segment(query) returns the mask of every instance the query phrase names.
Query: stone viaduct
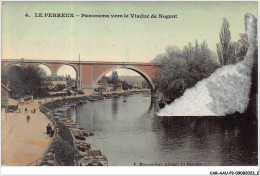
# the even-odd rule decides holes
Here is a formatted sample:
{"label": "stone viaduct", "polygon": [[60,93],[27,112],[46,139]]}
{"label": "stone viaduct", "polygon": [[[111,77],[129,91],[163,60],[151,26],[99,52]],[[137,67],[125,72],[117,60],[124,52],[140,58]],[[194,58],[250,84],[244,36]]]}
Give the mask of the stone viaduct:
{"label": "stone viaduct", "polygon": [[161,72],[163,68],[162,65],[153,63],[131,62],[118,62],[84,61],[75,61],[53,60],[25,60],[1,59],[1,66],[3,71],[8,72],[9,69],[14,66],[22,66],[23,63],[27,66],[36,66],[41,64],[49,67],[53,75],[57,75],[57,70],[64,65],[69,65],[74,68],[76,72],[76,76],[79,81],[79,86],[84,89],[85,88],[94,88],[102,77],[109,72],[119,68],[123,68],[132,70],[140,74],[148,83],[152,91],[153,91],[155,87],[154,80],[155,76]]}

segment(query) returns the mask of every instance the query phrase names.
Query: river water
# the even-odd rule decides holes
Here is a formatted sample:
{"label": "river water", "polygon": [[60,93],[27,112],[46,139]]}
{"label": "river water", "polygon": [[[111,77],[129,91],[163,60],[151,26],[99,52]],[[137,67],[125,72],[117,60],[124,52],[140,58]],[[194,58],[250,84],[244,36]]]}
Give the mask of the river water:
{"label": "river water", "polygon": [[170,117],[159,117],[155,115],[157,107],[148,93],[141,93],[124,97],[107,99],[101,101],[89,102],[70,109],[69,113],[72,119],[76,121],[82,127],[94,133],[95,135],[87,138],[87,142],[91,144],[93,150],[99,149],[107,156],[109,165],[114,166],[155,165],[192,165],[215,166],[244,165],[257,165],[258,156],[257,137],[257,123],[250,120],[245,120],[245,117]]}

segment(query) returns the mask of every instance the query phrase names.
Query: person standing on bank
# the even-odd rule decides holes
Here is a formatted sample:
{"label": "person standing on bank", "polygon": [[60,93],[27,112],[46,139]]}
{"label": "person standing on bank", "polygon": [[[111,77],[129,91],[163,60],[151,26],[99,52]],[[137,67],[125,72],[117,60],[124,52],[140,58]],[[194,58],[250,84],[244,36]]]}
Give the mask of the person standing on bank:
{"label": "person standing on bank", "polygon": [[28,116],[27,114],[27,124],[29,122],[30,118],[29,114]]}
{"label": "person standing on bank", "polygon": [[51,130],[51,128],[50,123],[46,126],[47,134],[50,134]]}

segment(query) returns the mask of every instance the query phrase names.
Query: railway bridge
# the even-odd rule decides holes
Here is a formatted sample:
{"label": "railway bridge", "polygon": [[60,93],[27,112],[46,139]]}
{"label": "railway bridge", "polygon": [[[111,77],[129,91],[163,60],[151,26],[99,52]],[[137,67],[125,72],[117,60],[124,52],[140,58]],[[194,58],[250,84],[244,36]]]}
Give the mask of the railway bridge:
{"label": "railway bridge", "polygon": [[46,66],[50,68],[52,75],[57,75],[57,70],[64,65],[70,65],[75,69],[76,73],[76,77],[79,82],[79,87],[83,88],[94,88],[97,84],[100,79],[106,74],[116,69],[123,68],[132,70],[140,74],[147,82],[152,92],[155,88],[154,79],[163,69],[162,65],[153,63],[133,62],[114,62],[92,61],[76,61],[54,60],[26,60],[2,59],[1,62],[2,70],[6,72],[14,66],[22,66],[23,63],[27,66],[36,66],[41,64]]}

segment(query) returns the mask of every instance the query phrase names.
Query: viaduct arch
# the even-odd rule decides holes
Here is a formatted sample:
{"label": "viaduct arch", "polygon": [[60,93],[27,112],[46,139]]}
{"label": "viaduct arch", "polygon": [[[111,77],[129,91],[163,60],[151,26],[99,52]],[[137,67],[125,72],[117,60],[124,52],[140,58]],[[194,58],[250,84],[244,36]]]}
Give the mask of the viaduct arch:
{"label": "viaduct arch", "polygon": [[146,80],[150,88],[153,89],[155,88],[155,85],[153,80],[150,75],[149,75],[144,71],[134,66],[128,65],[127,66],[121,65],[123,66],[117,65],[119,66],[111,66],[111,67],[104,70],[103,73],[102,73],[97,77],[98,78],[94,80],[94,86],[96,86],[98,82],[103,76],[112,71],[118,69],[128,69],[136,72]]}

